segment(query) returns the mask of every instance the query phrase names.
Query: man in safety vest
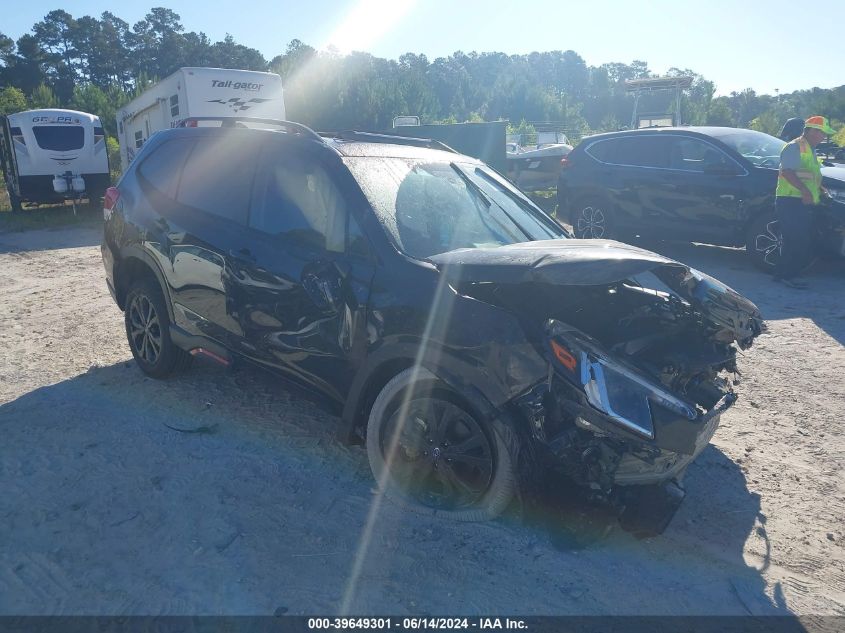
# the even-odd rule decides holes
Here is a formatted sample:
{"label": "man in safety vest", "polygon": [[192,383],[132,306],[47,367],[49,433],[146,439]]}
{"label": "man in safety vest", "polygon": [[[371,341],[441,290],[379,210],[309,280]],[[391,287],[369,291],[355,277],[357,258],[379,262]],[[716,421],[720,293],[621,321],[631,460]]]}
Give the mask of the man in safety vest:
{"label": "man in safety vest", "polygon": [[825,116],[812,116],[805,121],[803,134],[785,145],[781,153],[781,160],[776,192],[776,213],[780,226],[782,238],[781,256],[775,265],[774,279],[792,287],[807,287],[803,283],[792,280],[809,262],[811,252],[813,206],[819,204],[822,195],[820,163],[813,149],[827,137],[835,133]]}

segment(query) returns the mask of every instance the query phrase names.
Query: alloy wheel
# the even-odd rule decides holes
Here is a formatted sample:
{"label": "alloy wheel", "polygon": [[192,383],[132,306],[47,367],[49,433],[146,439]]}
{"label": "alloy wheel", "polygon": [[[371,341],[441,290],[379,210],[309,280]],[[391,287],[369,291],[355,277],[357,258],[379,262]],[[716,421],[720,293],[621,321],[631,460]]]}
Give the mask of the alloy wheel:
{"label": "alloy wheel", "polygon": [[606,230],[606,220],[605,215],[602,209],[596,206],[586,206],[581,211],[577,221],[577,233],[585,238],[598,239],[602,238],[605,234]]}
{"label": "alloy wheel", "polygon": [[783,242],[778,220],[771,220],[766,225],[763,232],[759,234],[755,237],[755,248],[757,252],[762,254],[762,259],[768,266],[774,266],[781,255]]}
{"label": "alloy wheel", "polygon": [[384,429],[381,440],[381,450],[392,477],[405,491],[419,503],[436,509],[451,510],[470,507],[481,499],[487,491],[493,479],[495,466],[494,450],[491,441],[478,422],[464,410],[451,402],[435,398],[420,398],[408,404],[407,415],[403,417],[401,408],[392,415]]}
{"label": "alloy wheel", "polygon": [[155,365],[161,355],[162,343],[162,332],[158,315],[152,302],[144,293],[133,296],[129,308],[130,339],[137,354],[143,361],[150,365]]}

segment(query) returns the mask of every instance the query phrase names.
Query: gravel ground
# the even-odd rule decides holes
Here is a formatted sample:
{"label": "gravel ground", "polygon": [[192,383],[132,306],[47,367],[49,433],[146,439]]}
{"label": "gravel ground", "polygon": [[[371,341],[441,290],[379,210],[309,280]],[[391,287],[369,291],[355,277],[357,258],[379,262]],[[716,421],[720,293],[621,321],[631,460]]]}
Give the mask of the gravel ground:
{"label": "gravel ground", "polygon": [[550,501],[529,519],[506,518],[486,524],[456,524],[408,513],[375,495],[364,450],[340,445],[332,435],[338,419],[286,389],[275,377],[247,367],[228,372],[202,363],[176,379],[160,383],[144,377],[131,361],[120,314],[106,290],[96,227],[0,234],[0,614],[305,614],[320,613],[467,614],[845,614],[845,496],[843,420],[845,402],[845,266],[840,261],[815,267],[807,291],[784,289],[749,267],[741,251],[699,246],[662,247],[668,254],[718,277],[757,302],[770,328],[743,357],[740,401],[724,418],[712,444],[687,473],[687,498],[665,534],[638,541],[600,511]]}

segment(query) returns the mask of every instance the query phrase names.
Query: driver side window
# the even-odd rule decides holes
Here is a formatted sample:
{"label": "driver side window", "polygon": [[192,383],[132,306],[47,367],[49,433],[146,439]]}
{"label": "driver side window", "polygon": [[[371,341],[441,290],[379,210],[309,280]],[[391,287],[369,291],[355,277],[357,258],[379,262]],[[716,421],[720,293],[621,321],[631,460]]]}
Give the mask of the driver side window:
{"label": "driver side window", "polygon": [[673,140],[670,153],[670,162],[669,167],[672,169],[702,173],[709,169],[716,168],[728,168],[731,164],[725,154],[709,144],[697,139],[677,137]]}

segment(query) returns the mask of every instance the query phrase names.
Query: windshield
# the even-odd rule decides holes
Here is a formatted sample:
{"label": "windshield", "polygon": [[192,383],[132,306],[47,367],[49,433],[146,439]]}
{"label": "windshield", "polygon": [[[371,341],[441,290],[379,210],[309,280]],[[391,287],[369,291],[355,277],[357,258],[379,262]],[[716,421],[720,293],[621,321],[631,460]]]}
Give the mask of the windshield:
{"label": "windshield", "polygon": [[459,162],[428,162],[418,159],[371,157],[350,157],[345,161],[391,237],[404,253],[419,259],[461,248],[494,247],[521,242],[568,237],[566,232],[498,174],[478,164]]}
{"label": "windshield", "polygon": [[785,142],[767,134],[751,130],[731,130],[723,134],[716,133],[712,135],[732,148],[756,166],[777,168],[780,163],[780,154]]}

